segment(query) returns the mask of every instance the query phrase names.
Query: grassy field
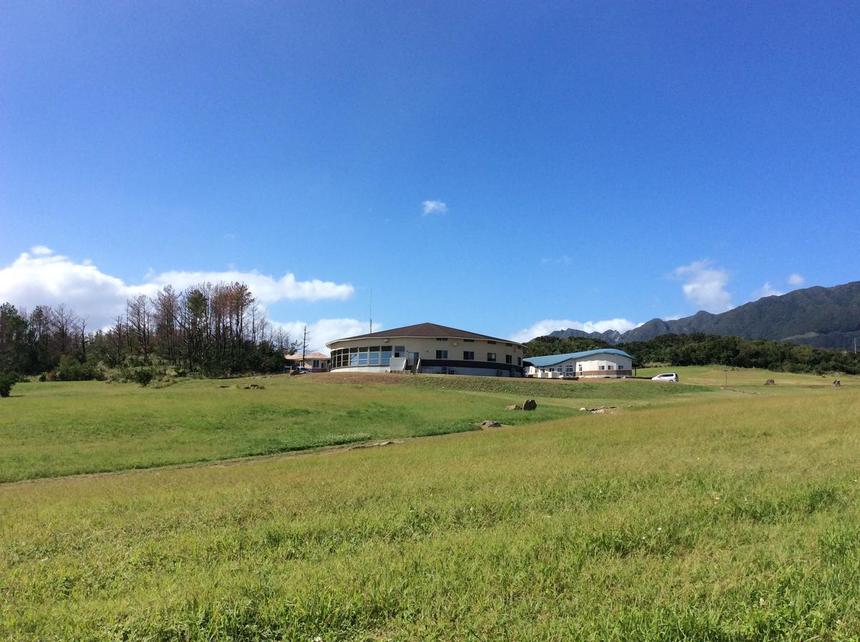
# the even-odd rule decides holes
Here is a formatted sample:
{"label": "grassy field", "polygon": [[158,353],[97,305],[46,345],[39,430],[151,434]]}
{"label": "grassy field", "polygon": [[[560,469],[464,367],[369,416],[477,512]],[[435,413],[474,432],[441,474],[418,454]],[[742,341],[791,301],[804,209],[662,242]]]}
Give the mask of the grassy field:
{"label": "grassy field", "polygon": [[[646,382],[602,383],[558,385],[554,382],[431,376],[313,375],[301,377],[278,376],[233,380],[190,380],[165,388],[144,388],[134,385],[97,382],[17,384],[14,397],[0,403],[0,481],[186,463],[290,451],[383,438],[401,438],[472,430],[485,418],[512,424],[542,421],[572,414],[582,404],[600,404],[611,398],[624,403],[640,404],[700,392],[706,389],[689,385],[671,389]],[[539,408],[533,413],[505,412],[505,406],[528,397],[538,398]]]}
{"label": "grassy field", "polygon": [[[544,405],[563,414],[558,418],[514,427],[409,440],[386,447],[247,460],[211,465],[0,484],[0,639],[19,640],[567,640],[858,640],[860,633],[860,387],[850,382],[838,390],[809,377],[804,385],[763,387],[753,372],[745,390],[717,390],[638,382],[589,384],[577,399],[565,397],[573,384],[550,382]],[[397,384],[325,380],[286,381],[282,397],[338,393],[332,404],[344,411],[358,401],[351,389],[427,404],[426,418],[450,405],[446,421],[460,421],[470,404],[507,402],[511,392],[475,390],[491,383],[430,377]],[[592,415],[572,410],[583,398],[616,400],[616,414]],[[275,389],[266,379],[264,391],[218,389],[216,381],[193,384],[233,398]],[[707,382],[714,376],[704,371],[681,376]],[[178,386],[133,394],[181,393]],[[90,389],[69,389],[71,405]]]}
{"label": "grassy field", "polygon": [[[761,387],[769,379],[773,379],[777,388],[781,386],[800,386],[814,388],[831,387],[833,380],[838,376],[830,375],[800,374],[781,372],[775,372],[754,368],[726,368],[718,366],[686,366],[688,367],[643,368],[637,369],[637,376],[650,377],[663,372],[678,372],[681,383],[722,387],[728,384],[729,387]],[[860,386],[860,377],[851,375],[838,375],[843,386]]]}

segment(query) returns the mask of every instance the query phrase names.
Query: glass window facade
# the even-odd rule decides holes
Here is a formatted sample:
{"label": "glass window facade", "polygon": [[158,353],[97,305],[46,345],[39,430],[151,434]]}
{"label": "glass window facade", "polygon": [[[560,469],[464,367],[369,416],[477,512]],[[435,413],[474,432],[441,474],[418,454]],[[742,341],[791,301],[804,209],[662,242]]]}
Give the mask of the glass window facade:
{"label": "glass window facade", "polygon": [[331,368],[370,366],[381,366],[386,367],[390,365],[390,361],[392,354],[392,346],[369,346],[371,347],[349,348],[333,350],[331,354]]}

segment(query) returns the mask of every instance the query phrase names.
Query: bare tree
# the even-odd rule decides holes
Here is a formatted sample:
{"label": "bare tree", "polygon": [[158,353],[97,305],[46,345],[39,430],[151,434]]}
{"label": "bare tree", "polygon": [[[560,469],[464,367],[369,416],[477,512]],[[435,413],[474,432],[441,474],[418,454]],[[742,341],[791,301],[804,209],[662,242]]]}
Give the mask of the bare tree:
{"label": "bare tree", "polygon": [[61,355],[69,353],[70,344],[75,333],[75,327],[77,319],[73,312],[62,303],[55,309],[51,318],[53,334],[57,349],[57,353]]}
{"label": "bare tree", "polygon": [[151,327],[151,312],[148,298],[143,295],[127,300],[127,323],[129,327],[129,333],[135,341],[137,348],[145,360],[148,360],[150,351]]}
{"label": "bare tree", "polygon": [[176,361],[178,354],[178,341],[179,311],[180,305],[179,296],[169,284],[160,291],[152,302],[154,310],[155,332],[155,339],[160,355],[171,361]]}

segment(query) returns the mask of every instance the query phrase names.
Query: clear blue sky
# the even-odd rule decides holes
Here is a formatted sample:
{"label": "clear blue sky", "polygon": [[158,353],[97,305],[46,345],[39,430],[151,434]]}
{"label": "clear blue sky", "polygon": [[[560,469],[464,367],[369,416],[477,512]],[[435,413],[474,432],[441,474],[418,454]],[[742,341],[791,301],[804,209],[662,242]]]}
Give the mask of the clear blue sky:
{"label": "clear blue sky", "polygon": [[[276,320],[365,319],[372,287],[376,320],[387,327],[429,320],[509,337],[543,319],[587,321],[621,318],[636,322],[741,304],[764,293],[815,284],[830,285],[860,278],[860,3],[560,3],[396,2],[215,3],[161,2],[49,3],[6,1],[0,14],[0,269],[5,269],[6,291],[25,299],[28,284],[9,281],[39,279],[38,269],[12,271],[22,252],[78,264],[88,259],[98,272],[134,286],[166,272],[233,270],[353,285],[352,296],[311,301],[273,297],[266,307]],[[439,201],[438,211],[423,214],[424,201]],[[47,246],[53,253],[33,254],[32,246]]]}

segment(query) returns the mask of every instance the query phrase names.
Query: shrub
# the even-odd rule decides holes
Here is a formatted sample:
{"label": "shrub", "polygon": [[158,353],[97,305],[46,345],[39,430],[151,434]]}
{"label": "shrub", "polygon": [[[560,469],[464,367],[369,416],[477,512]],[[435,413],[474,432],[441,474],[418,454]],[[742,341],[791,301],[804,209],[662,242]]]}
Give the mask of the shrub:
{"label": "shrub", "polygon": [[17,381],[17,376],[11,373],[0,373],[0,397],[9,397],[13,386]]}
{"label": "shrub", "polygon": [[145,387],[153,380],[154,374],[152,370],[148,368],[137,368],[132,373],[132,379],[137,383],[144,387]]}
{"label": "shrub", "polygon": [[94,379],[96,375],[94,366],[89,363],[82,363],[75,357],[68,355],[62,355],[57,371],[57,379],[64,381],[81,381]]}

